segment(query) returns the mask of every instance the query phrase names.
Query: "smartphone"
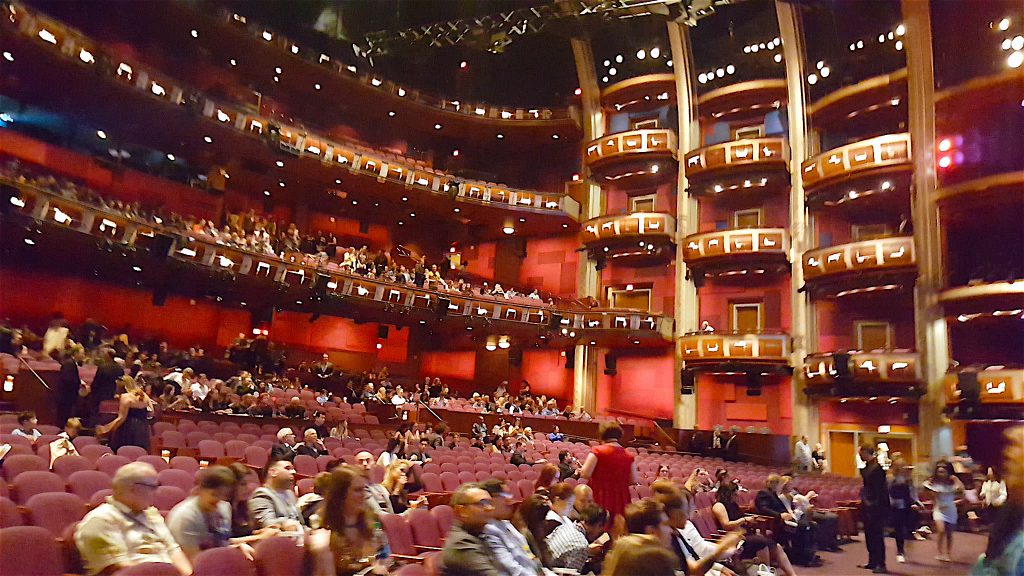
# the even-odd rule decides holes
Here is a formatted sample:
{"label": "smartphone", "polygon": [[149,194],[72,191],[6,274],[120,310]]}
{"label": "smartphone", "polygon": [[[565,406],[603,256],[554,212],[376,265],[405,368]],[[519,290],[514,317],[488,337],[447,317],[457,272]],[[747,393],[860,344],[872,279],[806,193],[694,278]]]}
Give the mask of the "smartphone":
{"label": "smartphone", "polygon": [[610,535],[606,532],[600,535],[592,544],[596,544],[602,546],[606,545],[610,540]]}

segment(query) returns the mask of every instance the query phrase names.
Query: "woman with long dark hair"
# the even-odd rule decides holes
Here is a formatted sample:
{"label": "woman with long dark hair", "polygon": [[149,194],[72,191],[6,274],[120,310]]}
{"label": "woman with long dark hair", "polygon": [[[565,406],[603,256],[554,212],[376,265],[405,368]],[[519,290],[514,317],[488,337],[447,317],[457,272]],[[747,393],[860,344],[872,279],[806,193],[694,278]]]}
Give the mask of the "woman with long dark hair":
{"label": "woman with long dark hair", "polygon": [[964,493],[964,487],[961,481],[956,477],[951,463],[945,460],[941,460],[936,463],[932,476],[923,483],[923,487],[934,494],[932,517],[934,521],[937,538],[938,554],[935,558],[941,562],[951,562],[950,552],[952,552],[953,534],[956,528],[958,514],[957,509],[957,498],[962,497]]}
{"label": "woman with long dark hair", "polygon": [[359,469],[349,465],[341,465],[332,472],[325,491],[322,513],[322,525],[329,533],[329,538],[321,531],[311,537],[311,548],[314,554],[314,575],[319,576],[350,576],[372,566],[371,572],[375,574],[387,574],[386,561],[391,554],[376,515],[366,503],[365,492],[366,482]]}

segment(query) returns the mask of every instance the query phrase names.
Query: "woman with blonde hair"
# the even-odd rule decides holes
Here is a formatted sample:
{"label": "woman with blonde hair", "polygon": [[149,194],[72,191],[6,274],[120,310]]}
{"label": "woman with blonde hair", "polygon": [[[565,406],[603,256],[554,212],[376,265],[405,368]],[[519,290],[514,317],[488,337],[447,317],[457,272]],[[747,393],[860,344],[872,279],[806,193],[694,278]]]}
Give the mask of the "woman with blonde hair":
{"label": "woman with blonde hair", "polygon": [[387,466],[383,480],[381,485],[387,490],[395,513],[400,514],[411,508],[417,508],[427,504],[426,496],[422,495],[414,500],[409,500],[408,486],[411,482],[409,474],[413,462],[403,459],[393,461]]}
{"label": "woman with blonde hair", "polygon": [[602,576],[633,576],[640,574],[647,576],[673,576],[680,565],[676,555],[663,544],[657,537],[650,535],[630,534],[616,540],[605,562]]}
{"label": "woman with blonde hair", "polygon": [[150,448],[150,426],[148,420],[153,412],[155,403],[145,392],[140,384],[133,378],[129,376],[123,376],[117,382],[118,387],[124,389],[119,398],[118,416],[106,427],[101,426],[96,429],[98,434],[110,434],[110,448],[116,452],[120,447],[131,445],[142,447],[148,452]]}
{"label": "woman with blonde hair", "polygon": [[324,531],[315,531],[310,538],[310,548],[314,558],[313,575],[318,576],[349,576],[370,568],[372,574],[387,574],[386,561],[390,555],[386,540],[376,515],[366,503],[365,493],[366,481],[357,467],[343,464],[335,469],[326,483],[321,521]]}

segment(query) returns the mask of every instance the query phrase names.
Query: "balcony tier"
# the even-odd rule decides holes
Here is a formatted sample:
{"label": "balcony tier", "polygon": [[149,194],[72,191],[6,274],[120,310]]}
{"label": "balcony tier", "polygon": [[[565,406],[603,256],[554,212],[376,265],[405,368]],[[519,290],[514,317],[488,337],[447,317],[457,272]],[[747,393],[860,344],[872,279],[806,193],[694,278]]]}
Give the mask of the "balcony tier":
{"label": "balcony tier", "polygon": [[670,73],[663,73],[634,77],[605,87],[601,92],[601,100],[604,107],[615,112],[626,112],[631,113],[648,111],[667,106],[675,106],[675,76]]}
{"label": "balcony tier", "polygon": [[814,296],[821,297],[839,297],[855,294],[894,290],[912,286],[917,274],[914,240],[912,236],[898,236],[861,241],[806,251],[803,257],[804,280]]}
{"label": "balcony tier", "polygon": [[[805,357],[803,368],[809,394],[836,397],[920,396],[920,384],[923,378],[921,370],[920,355],[914,352],[882,351],[865,352],[855,351],[846,354],[845,359],[838,353],[811,354]],[[837,362],[845,361],[847,369],[842,377],[837,368]]]}
{"label": "balcony tier", "polygon": [[771,110],[780,108],[787,99],[788,93],[785,79],[764,79],[737,83],[710,91],[700,96],[697,101],[697,110],[701,118],[726,121],[763,114]]}
{"label": "balcony tier", "polygon": [[[41,15],[21,12],[13,24],[4,18],[0,25],[6,27],[16,25],[18,34],[11,37],[36,52],[21,51],[12,66],[33,66],[33,58],[37,55],[35,67],[39,74],[50,74],[68,84],[78,79],[92,83],[89,89],[77,94],[79,103],[109,102],[112,87],[132,90],[141,105],[122,107],[139,120],[135,128],[147,144],[174,150],[184,142],[203,142],[205,135],[213,135],[211,142],[197,145],[225,149],[226,154],[245,156],[253,163],[272,165],[282,151],[297,157],[317,161],[307,163],[302,175],[330,183],[343,174],[359,176],[345,183],[354,191],[385,192],[395,197],[420,193],[422,198],[445,197],[472,205],[473,217],[487,218],[487,208],[501,208],[577,219],[579,214],[579,203],[565,195],[517,189],[490,182],[463,179],[434,169],[414,159],[371,149],[359,143],[337,141],[311,132],[300,126],[256,113],[246,107],[208,97],[156,70],[104,50],[101,44],[60,23]],[[186,108],[199,119],[184,123],[170,120]],[[493,224],[485,229],[500,231],[503,216],[494,213]],[[149,124],[172,125],[162,131],[146,130]],[[120,136],[131,137],[132,125],[125,125]],[[112,64],[99,69],[97,63],[104,59]],[[95,82],[97,73],[110,83]],[[58,59],[62,68],[52,64],[54,58]],[[26,97],[36,98],[38,94],[29,92]]]}
{"label": "balcony tier", "polygon": [[[790,352],[790,336],[783,333],[710,333],[698,332],[683,335],[679,340],[683,358],[688,368],[708,367],[712,369],[730,364],[742,365],[751,364],[765,364],[788,365]],[[741,368],[735,371],[745,371]]]}
{"label": "balcony tier", "polygon": [[608,184],[624,188],[648,187],[675,180],[676,164],[674,160],[677,148],[676,133],[667,129],[641,129],[606,135],[587,144],[585,148],[585,163],[599,183]]}
{"label": "balcony tier", "polygon": [[1019,420],[1024,409],[1024,368],[995,366],[982,370],[976,371],[978,402],[973,405],[963,402],[961,384],[965,379],[965,371],[947,374],[943,382],[947,409],[955,419],[1006,419]]}
{"label": "balcony tier", "polygon": [[962,207],[970,213],[977,209],[979,205],[985,207],[996,207],[1015,204],[1019,205],[1024,197],[1024,171],[1019,171],[991,175],[945,187],[937,189],[935,194],[937,201],[945,207],[952,208]]}
{"label": "balcony tier", "polygon": [[1019,280],[1015,282],[1004,281],[996,282],[985,282],[973,285],[948,288],[939,293],[939,301],[942,306],[947,317],[982,315],[1005,316],[1021,315],[1024,310],[1024,280]]}
{"label": "balcony tier", "polygon": [[803,182],[807,201],[812,204],[833,201],[845,196],[855,198],[861,194],[887,191],[898,188],[891,182],[897,175],[912,173],[910,134],[902,133],[881,136],[854,143],[822,153],[802,163]]}
{"label": "balcony tier", "polygon": [[732,141],[699,148],[686,154],[684,165],[691,193],[701,195],[738,195],[777,191],[789,187],[788,163],[789,151],[784,138],[757,138]]}
{"label": "balcony tier", "polygon": [[688,266],[704,274],[715,273],[726,275],[730,273],[759,274],[788,269],[789,232],[782,228],[758,228],[715,231],[690,235],[683,240],[683,257]]}
{"label": "balcony tier", "polygon": [[[507,299],[426,289],[362,277],[341,271],[336,265],[318,266],[302,254],[270,255],[223,245],[199,235],[188,235],[153,222],[144,221],[14,181],[0,180],[0,185],[14,186],[18,192],[10,199],[12,217],[21,217],[28,223],[24,228],[11,221],[5,228],[5,242],[37,257],[54,252],[62,258],[75,254],[66,271],[77,265],[89,271],[90,244],[101,255],[110,253],[114,259],[101,266],[109,280],[120,275],[139,286],[174,290],[179,284],[191,289],[232,294],[233,298],[273,304],[280,307],[312,313],[317,312],[393,324],[438,324],[443,317],[460,318],[459,329],[498,334],[552,334],[548,341],[558,345],[586,339],[611,347],[670,346],[673,319],[636,310],[573,308],[546,305],[526,298]],[[175,242],[174,248],[163,254],[158,237],[171,236]],[[171,267],[183,280],[167,287],[168,271],[163,267]],[[48,256],[40,261],[58,260]]]}
{"label": "balcony tier", "polygon": [[907,69],[903,68],[894,72],[867,79],[850,86],[846,86],[819,99],[808,107],[808,112],[814,125],[818,127],[827,127],[834,130],[854,123],[895,121],[905,119],[907,91]]}
{"label": "balcony tier", "polygon": [[673,216],[666,213],[635,213],[631,214],[603,216],[584,222],[580,232],[580,240],[590,253],[592,257],[605,258],[614,263],[628,265],[649,265],[656,262],[670,260],[674,253],[673,246],[676,224]]}

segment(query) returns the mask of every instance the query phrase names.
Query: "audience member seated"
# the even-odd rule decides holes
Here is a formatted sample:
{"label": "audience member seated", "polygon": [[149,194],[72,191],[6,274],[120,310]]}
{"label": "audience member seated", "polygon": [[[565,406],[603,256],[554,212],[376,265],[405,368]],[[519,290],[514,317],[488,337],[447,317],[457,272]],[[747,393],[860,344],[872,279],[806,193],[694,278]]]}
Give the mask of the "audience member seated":
{"label": "audience member seated", "polygon": [[818,548],[834,552],[839,551],[838,540],[838,530],[839,518],[835,513],[819,510],[812,502],[818,495],[813,491],[800,495],[792,485],[792,477],[787,475],[782,477],[782,486],[780,496],[787,508],[794,516],[799,523],[806,517],[807,521],[811,527]]}
{"label": "audience member seated", "polygon": [[561,450],[558,455],[559,461],[558,465],[559,477],[562,480],[573,478],[577,478],[579,474],[579,469],[580,463],[571,453],[566,450]]}
{"label": "audience member seated", "polygon": [[313,575],[318,576],[349,576],[364,572],[368,567],[371,574],[387,574],[390,554],[386,539],[380,528],[376,513],[366,505],[365,494],[366,480],[358,468],[347,465],[341,465],[334,469],[326,482],[322,521],[323,528],[314,532],[310,540],[310,546],[314,564]]}
{"label": "audience member seated", "polygon": [[539,459],[536,461],[531,461],[527,460],[524,454],[525,444],[523,441],[517,441],[510,457],[510,464],[518,466],[524,464],[532,466],[538,463],[544,463],[545,459]]}
{"label": "audience member seated", "polygon": [[668,549],[658,537],[644,534],[629,534],[618,539],[610,551],[601,576],[635,576],[639,574],[646,576],[675,576],[680,565],[678,558]]}
{"label": "audience member seated", "polygon": [[[553,442],[560,442],[565,440],[565,435],[561,433],[559,426],[555,425],[552,432],[548,435],[548,439]],[[556,416],[560,414],[557,411],[557,409],[555,414],[541,414],[544,415],[549,415]]]}
{"label": "audience member seated", "polygon": [[249,517],[254,530],[276,527],[283,532],[301,533],[303,529],[302,516],[297,507],[297,500],[294,488],[295,483],[294,476],[295,472],[293,464],[287,460],[277,460],[268,463],[265,483],[253,492],[248,501]]}
{"label": "audience member seated", "polygon": [[410,501],[409,488],[411,484],[409,475],[412,462],[408,460],[395,460],[387,468],[381,485],[387,490],[393,512],[401,514],[412,508],[418,508],[427,504],[427,498],[424,494]]}
{"label": "audience member seated", "polygon": [[483,538],[489,547],[500,574],[511,576],[539,576],[542,572],[542,562],[531,552],[529,544],[523,534],[517,530],[511,521],[513,514],[513,508],[510,502],[512,494],[507,484],[501,479],[490,479],[481,483],[480,487],[489,493],[494,510],[493,517],[483,530]]}
{"label": "audience member seated", "polygon": [[35,412],[29,411],[19,413],[17,420],[19,425],[10,433],[13,435],[28,438],[34,443],[42,435],[36,428],[38,421]]}
{"label": "audience member seated", "polygon": [[89,512],[77,526],[74,539],[88,575],[110,573],[146,562],[172,563],[183,576],[191,575],[192,569],[188,559],[166,525],[161,515],[153,505],[155,493],[159,485],[156,471],[149,463],[131,462],[119,468],[112,479],[112,494],[105,502]]}
{"label": "audience member seated", "polygon": [[671,528],[671,548],[679,560],[683,572],[689,575],[702,575],[710,571],[722,576],[734,576],[735,572],[718,562],[733,554],[742,539],[742,534],[737,531],[728,532],[716,545],[706,542],[689,519],[692,512],[691,504],[685,494],[669,482],[661,485],[656,493],[655,500],[663,506]]}
{"label": "audience member seated", "polygon": [[545,518],[545,536],[544,543],[551,562],[550,567],[557,568],[569,568],[579,571],[585,565],[590,555],[590,545],[584,533],[578,524],[569,518],[569,513],[573,508],[574,495],[572,487],[564,483],[557,483],[550,490],[550,509]]}
{"label": "audience member seated", "polygon": [[317,432],[314,428],[310,428],[304,431],[304,438],[303,442],[296,445],[295,450],[295,455],[307,455],[315,458],[324,455],[328,455],[329,451],[320,439]]}
{"label": "audience member seated", "polygon": [[765,489],[760,490],[755,497],[755,509],[758,514],[772,517],[778,521],[773,532],[776,538],[784,547],[793,563],[801,565],[820,565],[821,561],[816,554],[816,546],[811,527],[809,523],[809,517],[800,522],[793,513],[789,512],[780,495],[782,488],[782,477],[776,474],[771,474],[766,478]]}
{"label": "audience member seated", "polygon": [[452,496],[450,501],[454,514],[454,521],[446,539],[442,555],[442,574],[446,576],[489,576],[500,574],[500,566],[491,550],[489,543],[484,539],[484,530],[494,517],[495,510],[490,493],[474,484],[464,484]]}
{"label": "audience member seated", "polygon": [[385,513],[395,513],[392,503],[389,491],[382,484],[372,483],[371,474],[374,464],[374,459],[371,453],[366,451],[361,451],[355,455],[357,466],[362,472],[363,477],[365,484],[365,492],[364,497],[369,507],[376,512]]}
{"label": "audience member seated", "polygon": [[269,459],[271,462],[280,460],[293,461],[297,454],[296,449],[296,438],[294,433],[291,428],[283,427],[277,433],[278,443],[272,446]]}
{"label": "audience member seated", "polygon": [[64,427],[64,431],[59,434],[58,437],[49,444],[50,456],[50,468],[52,469],[55,461],[59,458],[66,455],[78,455],[77,447],[73,444],[73,440],[77,437],[82,427],[82,424],[79,418],[72,417],[67,419]]}

